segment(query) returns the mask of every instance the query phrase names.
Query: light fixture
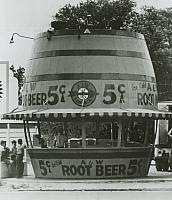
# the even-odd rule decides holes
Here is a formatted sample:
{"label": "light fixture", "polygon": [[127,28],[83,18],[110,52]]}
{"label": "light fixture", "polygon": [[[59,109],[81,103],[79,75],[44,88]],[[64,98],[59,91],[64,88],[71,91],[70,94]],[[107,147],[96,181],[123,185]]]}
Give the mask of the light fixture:
{"label": "light fixture", "polygon": [[17,33],[13,33],[9,43],[11,44],[14,43],[14,35],[16,35],[20,37],[22,37],[28,39],[34,39],[34,38],[22,35],[21,35]]}

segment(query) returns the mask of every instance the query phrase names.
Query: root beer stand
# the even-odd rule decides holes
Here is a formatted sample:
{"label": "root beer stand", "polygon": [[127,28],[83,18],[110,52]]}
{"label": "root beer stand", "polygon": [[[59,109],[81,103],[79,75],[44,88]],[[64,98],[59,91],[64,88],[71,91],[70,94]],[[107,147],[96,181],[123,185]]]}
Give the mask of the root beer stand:
{"label": "root beer stand", "polygon": [[[46,146],[41,146],[32,144],[31,140],[27,138],[28,150],[36,178],[74,179],[95,179],[135,177],[145,177],[148,173],[152,154],[154,137],[154,120],[171,118],[171,114],[167,112],[162,112],[157,109],[157,96],[156,81],[154,71],[145,40],[143,35],[122,30],[92,30],[85,32],[81,30],[78,37],[78,31],[68,29],[42,33],[37,35],[34,40],[34,44],[26,75],[26,79],[23,90],[22,107],[16,111],[3,116],[7,119],[16,119],[23,120],[25,125],[25,136],[29,135],[29,121],[38,121],[38,138],[46,140]],[[46,123],[48,136],[45,138],[40,127],[42,123]],[[52,124],[56,124],[55,129]]]}

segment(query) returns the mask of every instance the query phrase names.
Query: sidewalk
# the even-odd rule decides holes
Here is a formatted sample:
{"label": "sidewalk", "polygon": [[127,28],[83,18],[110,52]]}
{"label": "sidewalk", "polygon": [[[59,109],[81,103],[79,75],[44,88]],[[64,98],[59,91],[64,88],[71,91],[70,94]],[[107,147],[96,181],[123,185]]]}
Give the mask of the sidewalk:
{"label": "sidewalk", "polygon": [[23,176],[25,177],[20,179],[12,178],[0,179],[0,191],[6,192],[15,191],[172,191],[172,172],[157,172],[154,165],[151,166],[148,176],[144,178],[121,179],[117,179],[89,180],[68,180],[46,179],[39,179],[34,177],[32,167],[29,163],[28,166],[28,176]]}

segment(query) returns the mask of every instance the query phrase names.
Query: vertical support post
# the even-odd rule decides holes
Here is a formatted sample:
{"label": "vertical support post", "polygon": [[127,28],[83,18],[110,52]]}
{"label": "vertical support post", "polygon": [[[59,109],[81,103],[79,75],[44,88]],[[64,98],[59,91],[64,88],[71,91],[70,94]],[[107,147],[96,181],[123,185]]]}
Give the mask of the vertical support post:
{"label": "vertical support post", "polygon": [[11,148],[10,147],[10,123],[8,121],[7,126],[7,147]]}
{"label": "vertical support post", "polygon": [[149,130],[149,122],[150,121],[146,120],[146,128],[145,133],[144,144],[146,147],[148,138]]}
{"label": "vertical support post", "polygon": [[100,122],[98,121],[94,122],[96,123],[96,144],[98,144],[98,142],[100,135]]}
{"label": "vertical support post", "polygon": [[49,144],[52,149],[53,147],[53,142],[51,132],[51,125],[49,121],[48,122],[48,130],[49,140]]}
{"label": "vertical support post", "polygon": [[68,146],[68,141],[67,128],[67,122],[63,122],[64,132],[64,147],[67,148]]}
{"label": "vertical support post", "polygon": [[24,128],[24,132],[27,148],[29,145],[27,136],[26,125],[25,120],[23,122]]}
{"label": "vertical support post", "polygon": [[67,122],[63,122],[63,128],[66,136],[67,132]]}
{"label": "vertical support post", "polygon": [[123,122],[122,125],[122,137],[121,146],[125,147],[127,142],[128,134],[129,120],[127,120],[129,119],[125,120],[125,125]]}
{"label": "vertical support post", "polygon": [[41,122],[37,121],[37,125],[39,137],[40,139],[41,137],[40,124],[40,123]]}
{"label": "vertical support post", "polygon": [[[6,61],[6,111],[8,114],[9,110],[9,61]],[[10,125],[8,122],[7,127],[7,146],[10,147]]]}
{"label": "vertical support post", "polygon": [[119,118],[119,122],[118,135],[117,147],[120,147],[121,146],[122,136],[122,120],[123,119]]}
{"label": "vertical support post", "polygon": [[27,130],[29,138],[29,140],[31,148],[33,148],[33,146],[30,133],[29,124],[27,120]]}
{"label": "vertical support post", "polygon": [[86,123],[82,122],[82,148],[86,148],[86,135],[85,124]]}
{"label": "vertical support post", "polygon": [[[159,128],[160,124],[159,125],[160,121],[159,120],[155,120],[154,132],[156,133],[154,133],[155,135],[154,148],[155,146],[160,144],[160,130],[159,132],[160,126]],[[158,148],[155,148],[155,154],[154,152],[155,156],[155,158],[158,154]]]}
{"label": "vertical support post", "polygon": [[112,124],[113,122],[110,123],[110,127],[111,139],[111,146],[113,147],[114,146],[113,143],[113,133]]}
{"label": "vertical support post", "polygon": [[159,144],[160,139],[159,128],[159,120],[155,120],[154,124],[155,122],[154,127],[155,141],[154,143],[156,144],[154,145]]}
{"label": "vertical support post", "polygon": [[9,110],[9,61],[6,61],[6,111],[8,114]]}

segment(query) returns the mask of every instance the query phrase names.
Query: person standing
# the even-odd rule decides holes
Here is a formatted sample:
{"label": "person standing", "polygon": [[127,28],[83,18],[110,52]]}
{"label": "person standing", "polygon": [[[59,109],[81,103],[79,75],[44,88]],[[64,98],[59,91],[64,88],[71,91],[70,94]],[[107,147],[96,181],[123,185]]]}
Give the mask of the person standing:
{"label": "person standing", "polygon": [[5,145],[3,140],[1,140],[0,147],[0,161],[3,161],[4,148],[4,144]]}
{"label": "person standing", "polygon": [[10,159],[9,172],[9,176],[11,177],[15,177],[16,167],[16,161],[17,151],[16,142],[14,139],[12,142],[12,148],[10,152],[10,157],[11,161]]}
{"label": "person standing", "polygon": [[1,161],[2,161],[8,165],[9,163],[9,149],[10,148],[6,147],[6,141],[1,141]]}
{"label": "person standing", "polygon": [[21,178],[23,177],[24,165],[23,160],[24,152],[24,148],[22,139],[18,139],[17,153],[16,160],[16,178]]}
{"label": "person standing", "polygon": [[10,156],[11,160],[16,162],[17,151],[16,142],[14,139],[12,142],[12,148],[10,154]]}

